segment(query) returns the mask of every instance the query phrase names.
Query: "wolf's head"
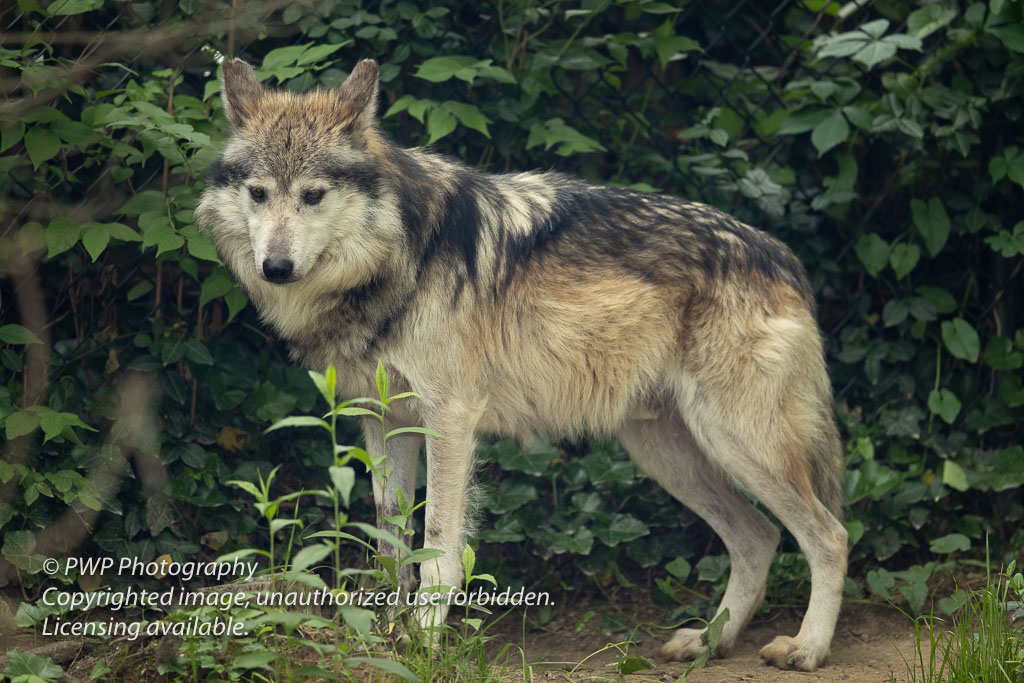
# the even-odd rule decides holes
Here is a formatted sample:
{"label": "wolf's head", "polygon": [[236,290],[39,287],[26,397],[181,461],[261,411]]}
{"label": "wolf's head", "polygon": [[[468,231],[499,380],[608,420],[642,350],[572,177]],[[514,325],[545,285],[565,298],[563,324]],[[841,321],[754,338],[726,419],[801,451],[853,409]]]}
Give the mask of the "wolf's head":
{"label": "wolf's head", "polygon": [[223,63],[222,101],[232,132],[228,145],[208,173],[208,185],[196,210],[197,223],[212,234],[220,256],[248,290],[296,282],[322,267],[341,286],[363,283],[388,252],[387,239],[366,239],[365,226],[383,211],[378,201],[385,192],[378,167],[384,144],[374,124],[377,93],[377,63],[371,60],[361,61],[340,88],[301,94],[263,88],[249,65],[237,58]]}

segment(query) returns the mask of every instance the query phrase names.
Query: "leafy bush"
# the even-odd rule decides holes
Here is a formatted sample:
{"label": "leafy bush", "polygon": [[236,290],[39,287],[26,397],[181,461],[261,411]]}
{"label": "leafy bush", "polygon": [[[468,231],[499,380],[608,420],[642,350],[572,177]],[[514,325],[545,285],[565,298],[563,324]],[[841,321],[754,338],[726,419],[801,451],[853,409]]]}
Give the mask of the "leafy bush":
{"label": "leafy bush", "polygon": [[[264,330],[191,218],[202,176],[226,129],[218,101],[218,50],[245,56],[268,84],[299,90],[340,84],[358,58],[380,60],[384,127],[407,144],[431,144],[492,172],[554,166],[595,180],[705,200],[778,235],[800,253],[817,291],[841,425],[849,444],[846,479],[853,571],[879,596],[902,590],[914,606],[941,559],[975,555],[986,532],[1001,554],[1024,548],[1022,417],[1024,348],[1020,302],[1024,227],[1016,210],[1024,182],[1022,5],[1018,2],[920,4],[887,0],[861,7],[820,0],[671,4],[650,0],[536,6],[530,0],[438,6],[407,0],[365,7],[350,1],[269,6],[187,2],[170,11],[157,3],[90,2],[20,3],[0,53],[7,96],[0,108],[0,176],[3,186],[0,419],[7,440],[0,468],[1,583],[39,584],[41,559],[85,541],[101,551],[149,559],[166,552],[178,560],[224,552],[265,535],[227,481],[252,481],[284,462],[279,484],[294,491],[334,461],[316,438],[261,434],[270,420],[319,409],[317,390]],[[629,570],[655,567],[665,594],[694,577],[720,589],[727,566],[704,528],[625,460],[614,443],[518,446],[484,443],[483,506],[492,518],[479,538],[512,562],[504,580],[522,580],[527,555],[568,558],[549,580],[570,576],[574,567],[627,583]],[[777,561],[776,576],[807,578],[790,553]],[[303,528],[315,531],[325,511],[306,506]],[[370,485],[360,478],[352,498],[366,499]],[[42,533],[60,520],[63,537]],[[152,380],[133,394],[138,373]]]}

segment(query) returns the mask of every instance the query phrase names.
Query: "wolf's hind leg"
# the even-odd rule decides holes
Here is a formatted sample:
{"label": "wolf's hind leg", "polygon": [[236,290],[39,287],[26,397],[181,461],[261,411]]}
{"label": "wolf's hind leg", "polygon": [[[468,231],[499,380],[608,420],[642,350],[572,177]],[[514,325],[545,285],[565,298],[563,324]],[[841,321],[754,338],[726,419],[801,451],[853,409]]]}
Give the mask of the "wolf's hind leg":
{"label": "wolf's hind leg", "polygon": [[[759,420],[759,399],[765,392],[752,385],[747,393],[732,392],[733,401],[725,411],[705,401],[695,401],[682,406],[686,421],[708,458],[724,470],[772,512],[794,536],[806,558],[811,572],[811,597],[799,632],[796,637],[779,636],[760,651],[762,660],[777,667],[814,671],[827,657],[841,603],[847,565],[847,533],[838,518],[817,497],[814,484],[816,476],[840,466],[841,447],[825,406],[816,412],[819,417],[806,419],[802,425],[814,424],[817,430],[808,438],[796,438],[801,433],[794,418],[787,424],[782,412]],[[827,494],[835,487],[825,482],[820,490]]]}
{"label": "wolf's hind leg", "polygon": [[[767,574],[779,540],[779,531],[746,498],[733,487],[719,469],[712,465],[698,446],[674,407],[663,409],[653,420],[632,420],[619,431],[619,440],[637,464],[671,494],[707,522],[722,539],[729,553],[731,566],[728,584],[716,616],[727,608],[730,616],[714,655],[724,656],[734,644],[739,634],[763,599]],[[658,653],[663,658],[678,660],[694,658],[706,650],[700,639],[704,629],[679,629]]]}

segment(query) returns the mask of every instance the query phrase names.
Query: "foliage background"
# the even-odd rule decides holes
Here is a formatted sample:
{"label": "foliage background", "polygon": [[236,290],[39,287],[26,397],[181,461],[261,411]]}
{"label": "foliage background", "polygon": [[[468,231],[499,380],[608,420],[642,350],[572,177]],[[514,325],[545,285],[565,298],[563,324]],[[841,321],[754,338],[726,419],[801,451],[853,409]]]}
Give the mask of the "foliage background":
{"label": "foliage background", "polygon": [[[0,418],[5,440],[0,470],[0,585],[32,599],[50,579],[40,572],[43,557],[68,553],[206,560],[244,544],[266,545],[266,531],[228,480],[251,480],[281,463],[280,493],[301,488],[332,462],[329,445],[315,433],[261,434],[273,418],[324,410],[313,384],[263,328],[191,219],[197,195],[226,130],[217,95],[218,54],[242,55],[268,84],[301,90],[338,85],[358,58],[380,61],[382,126],[405,145],[429,144],[490,172],[555,167],[593,180],[706,201],[777,235],[797,250],[815,285],[847,455],[846,488],[852,546],[849,595],[894,597],[922,610],[937,576],[989,551],[998,563],[1020,553],[1024,543],[1022,419],[1024,343],[1020,302],[1024,241],[1021,192],[1024,182],[1024,27],[1021,1],[951,2],[787,0],[671,3],[652,0],[522,0],[433,4],[418,2],[118,2],[111,0],[23,0],[1,11],[0,130]],[[522,582],[562,591],[586,573],[601,587],[647,582],[677,614],[704,614],[711,603],[692,596],[723,590],[728,564],[721,545],[704,525],[638,472],[613,443],[518,445],[482,443],[480,562],[506,585]],[[788,537],[774,568],[770,600],[807,597],[807,569]],[[325,508],[299,509],[307,534],[324,526]],[[368,502],[369,483],[362,478],[353,495]]]}

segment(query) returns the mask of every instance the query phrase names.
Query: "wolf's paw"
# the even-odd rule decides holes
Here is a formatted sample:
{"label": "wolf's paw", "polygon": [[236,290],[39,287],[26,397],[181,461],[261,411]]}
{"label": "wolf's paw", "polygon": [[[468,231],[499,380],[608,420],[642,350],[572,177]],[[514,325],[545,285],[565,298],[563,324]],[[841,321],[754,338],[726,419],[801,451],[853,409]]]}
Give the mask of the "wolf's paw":
{"label": "wolf's paw", "polygon": [[785,636],[778,636],[760,650],[760,656],[764,664],[771,665],[781,669],[795,669],[810,672],[815,671],[822,663],[828,655],[828,648],[815,647],[797,638]]}
{"label": "wolf's paw", "polygon": [[[695,659],[708,649],[701,641],[701,636],[704,631],[700,629],[679,629],[674,634],[671,639],[662,646],[658,653],[658,657],[667,660],[682,661]],[[721,656],[721,646],[711,656]]]}

